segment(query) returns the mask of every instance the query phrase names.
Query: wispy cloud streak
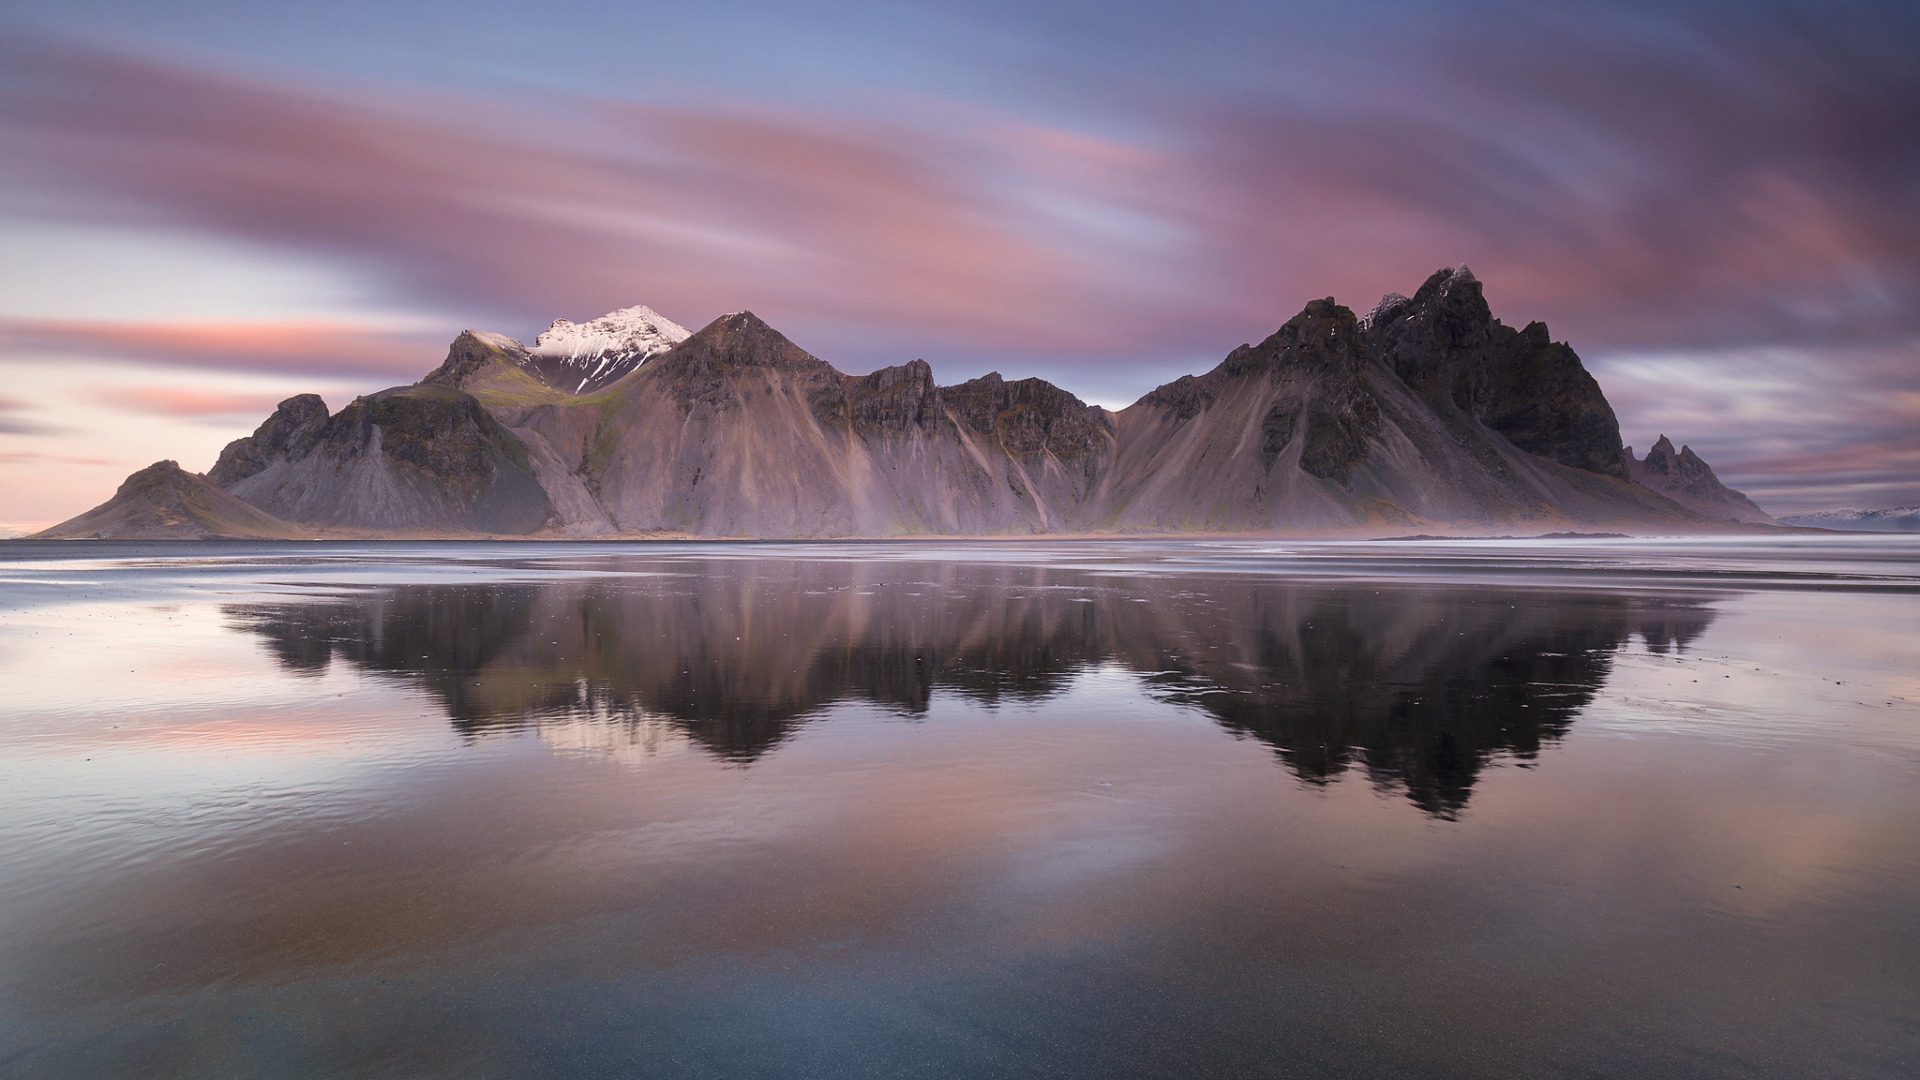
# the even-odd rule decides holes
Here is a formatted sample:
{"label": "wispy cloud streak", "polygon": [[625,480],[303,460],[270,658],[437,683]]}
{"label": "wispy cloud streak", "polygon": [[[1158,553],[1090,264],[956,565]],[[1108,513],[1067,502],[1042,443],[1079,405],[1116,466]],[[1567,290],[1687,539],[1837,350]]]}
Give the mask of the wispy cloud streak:
{"label": "wispy cloud streak", "polygon": [[[1733,20],[1698,8],[1648,16],[1589,12],[1578,21],[1466,4],[1452,29],[1397,42],[1399,62],[1345,88],[1272,79],[1170,81],[1161,67],[1115,61],[1099,72],[1105,135],[960,102],[902,98],[864,113],[740,102],[679,105],[581,97],[499,100],[449,94],[405,103],[40,39],[0,39],[0,180],[101,220],[158,221],[350,264],[416,306],[499,312],[495,327],[523,333],[557,314],[576,318],[643,301],[690,325],[750,306],[829,358],[853,367],[925,354],[1083,370],[1104,397],[1129,396],[1275,326],[1311,297],[1332,294],[1360,308],[1442,265],[1471,262],[1502,315],[1544,319],[1596,362],[1633,439],[1657,424],[1747,476],[1823,476],[1898,488],[1906,381],[1870,356],[1909,356],[1920,318],[1920,17],[1890,7],[1755,5]],[[0,345],[117,350],[161,364],[418,377],[439,345],[370,328],[59,326],[40,319],[0,326]],[[1107,26],[1118,56],[1152,54],[1156,43]],[[1795,402],[1804,418],[1739,419],[1761,402]],[[1664,387],[1624,361],[1661,355]],[[1724,359],[1780,349],[1759,371]]]}
{"label": "wispy cloud streak", "polygon": [[0,319],[0,358],[52,354],[137,360],[169,368],[369,377],[404,382],[414,381],[438,364],[450,334],[401,334],[348,324],[297,322],[146,323],[89,320]]}
{"label": "wispy cloud streak", "polygon": [[990,132],[929,133],[875,120],[741,109],[697,111],[605,102],[574,102],[571,118],[540,134],[489,128],[459,108],[429,116],[73,47],[14,48],[8,56],[20,87],[1,114],[9,138],[62,176],[170,219],[259,242],[338,255],[368,265],[415,295],[515,313],[593,313],[640,298],[691,322],[745,305],[815,321],[1045,349],[1114,345],[1135,327],[1112,328],[1099,264],[1112,250],[1073,250],[1036,241],[1009,225],[1026,217],[1021,187],[983,183],[976,165]]}
{"label": "wispy cloud streak", "polygon": [[270,412],[284,396],[279,394],[222,392],[178,387],[146,386],[97,387],[90,396],[93,400],[123,411],[168,417],[220,419],[256,419]]}

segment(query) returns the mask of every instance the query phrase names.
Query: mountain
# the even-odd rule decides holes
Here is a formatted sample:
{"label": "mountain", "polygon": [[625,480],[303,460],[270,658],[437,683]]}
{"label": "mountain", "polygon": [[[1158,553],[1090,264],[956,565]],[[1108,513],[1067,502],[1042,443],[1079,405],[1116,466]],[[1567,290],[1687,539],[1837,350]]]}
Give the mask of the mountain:
{"label": "mountain", "polygon": [[1847,531],[1895,532],[1920,532],[1920,504],[1893,508],[1869,510],[1842,509],[1787,516],[1781,519],[1784,524]]}
{"label": "mountain", "polygon": [[1636,482],[1662,494],[1710,519],[1731,520],[1742,523],[1775,525],[1781,524],[1741,492],[1728,488],[1719,480],[1707,463],[1685,445],[1676,453],[1670,440],[1662,433],[1643,461],[1634,457],[1631,446],[1624,450],[1627,475]]}
{"label": "mountain", "polygon": [[266,512],[288,520],[358,529],[524,535],[550,522],[553,506],[532,471],[527,449],[468,393],[443,385],[425,383],[361,397],[330,417],[322,399],[308,394],[286,400],[251,436],[228,445],[207,477],[212,483]]}
{"label": "mountain", "polygon": [[688,330],[642,305],[619,310],[580,325],[560,318],[536,338],[532,348],[507,335],[473,330],[463,331],[450,348],[447,360],[423,381],[430,384],[470,388],[475,373],[489,368],[496,388],[525,391],[544,386],[566,396],[590,395],[612,384],[691,336]]}
{"label": "mountain", "polygon": [[560,502],[578,509],[568,523],[577,533],[667,531],[714,535],[794,537],[1063,531],[1074,527],[1112,441],[1111,422],[1102,411],[1039,379],[1008,383],[995,374],[945,389],[936,385],[924,360],[850,377],[804,351],[748,311],[722,317],[598,397],[576,402],[499,402],[501,420],[537,447]]}
{"label": "mountain", "polygon": [[610,384],[689,337],[692,332],[642,305],[621,309],[580,325],[560,318],[538,336],[521,365],[550,386],[576,394],[589,394]]}
{"label": "mountain", "polygon": [[1411,300],[1391,296],[1365,321],[1330,298],[1316,301],[1259,345],[1242,345],[1212,371],[1163,385],[1118,415],[1118,458],[1105,480],[1099,526],[1124,530],[1262,531],[1307,528],[1371,528],[1431,524],[1484,526],[1628,523],[1647,526],[1683,523],[1694,516],[1623,477],[1617,427],[1600,391],[1566,346],[1550,344],[1540,323],[1516,332],[1494,320],[1471,273],[1459,267],[1435,274]]}
{"label": "mountain", "polygon": [[1041,379],[1007,380],[997,373],[942,387],[924,360],[850,376],[805,351],[749,311],[725,315],[692,334],[641,306],[583,324],[558,321],[529,348],[506,336],[465,330],[421,383],[365,396],[333,415],[312,394],[289,399],[250,436],[230,444],[206,479],[242,501],[305,529],[422,535],[616,536],[664,533],[754,537],[1306,531],[1685,530],[1772,521],[1742,496],[1726,490],[1692,452],[1659,448],[1643,463],[1622,446],[1613,410],[1573,350],[1537,322],[1515,330],[1494,317],[1473,274],[1458,266],[1435,273],[1410,297],[1390,295],[1363,318],[1329,298],[1314,301],[1261,343],[1241,345],[1208,373],[1180,377],[1113,414]]}
{"label": "mountain", "polygon": [[1625,477],[1618,423],[1600,388],[1568,345],[1551,341],[1546,324],[1536,321],[1517,331],[1492,316],[1481,285],[1466,266],[1434,273],[1410,300],[1389,294],[1365,319],[1374,357],[1429,403],[1445,424],[1463,434],[1473,426],[1462,422],[1468,418],[1522,451],[1572,468],[1613,477]]}
{"label": "mountain", "polygon": [[204,477],[184,471],[176,462],[166,459],[129,476],[108,502],[64,523],[34,535],[31,539],[72,539],[83,538],[196,540],[232,537],[295,539],[311,537],[313,531],[287,523],[222,490]]}

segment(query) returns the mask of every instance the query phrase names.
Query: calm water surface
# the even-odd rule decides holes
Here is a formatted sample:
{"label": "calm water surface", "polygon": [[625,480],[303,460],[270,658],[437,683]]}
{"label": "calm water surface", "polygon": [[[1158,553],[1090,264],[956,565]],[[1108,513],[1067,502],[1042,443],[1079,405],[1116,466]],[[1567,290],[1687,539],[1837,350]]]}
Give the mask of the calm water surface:
{"label": "calm water surface", "polygon": [[1920,540],[1879,537],[1730,542],[731,544],[3,544],[0,563],[0,1072],[7,1077],[1030,1077],[1910,1077],[1920,1074]]}

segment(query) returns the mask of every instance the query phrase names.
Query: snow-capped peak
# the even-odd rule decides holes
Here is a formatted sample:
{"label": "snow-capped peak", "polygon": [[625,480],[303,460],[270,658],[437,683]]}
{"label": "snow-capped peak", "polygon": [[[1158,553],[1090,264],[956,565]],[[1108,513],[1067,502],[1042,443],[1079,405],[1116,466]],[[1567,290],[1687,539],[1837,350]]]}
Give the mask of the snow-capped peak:
{"label": "snow-capped peak", "polygon": [[589,393],[613,382],[689,337],[692,332],[643,305],[618,310],[581,324],[560,318],[536,338],[526,365],[548,383],[574,393]]}
{"label": "snow-capped peak", "polygon": [[537,339],[530,351],[535,355],[576,361],[617,356],[624,358],[638,354],[657,355],[690,336],[690,331],[644,306],[634,306],[615,311],[584,323],[575,323],[566,319],[557,319]]}

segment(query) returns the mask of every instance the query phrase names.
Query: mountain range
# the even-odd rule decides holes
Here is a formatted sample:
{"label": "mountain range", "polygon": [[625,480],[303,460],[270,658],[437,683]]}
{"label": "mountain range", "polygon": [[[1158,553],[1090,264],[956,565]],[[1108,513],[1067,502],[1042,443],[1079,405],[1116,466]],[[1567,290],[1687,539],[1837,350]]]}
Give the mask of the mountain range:
{"label": "mountain range", "polygon": [[1788,516],[1781,519],[1784,523],[1796,526],[1848,531],[1885,532],[1920,532],[1920,504],[1880,509],[1839,509]]}
{"label": "mountain range", "polygon": [[943,387],[923,359],[852,376],[811,355],[748,311],[725,315],[693,333],[640,306],[582,324],[558,320],[529,347],[504,335],[465,330],[422,381],[359,398],[334,414],[312,394],[287,399],[249,436],[230,443],[203,477],[166,461],[134,475],[108,503],[39,535],[46,537],[238,536],[811,537],[942,535],[1473,531],[1573,527],[1666,532],[1776,523],[1746,497],[1723,486],[1698,456],[1662,438],[1642,461],[1623,445],[1613,410],[1575,352],[1536,321],[1516,330],[1492,316],[1480,283],[1465,266],[1437,271],[1411,296],[1389,295],[1363,317],[1330,299],[1315,300],[1263,341],[1234,348],[1211,372],[1174,379],[1115,414],[1036,377],[1009,381],[997,373]]}

